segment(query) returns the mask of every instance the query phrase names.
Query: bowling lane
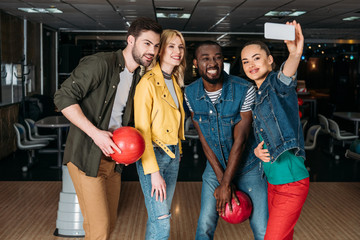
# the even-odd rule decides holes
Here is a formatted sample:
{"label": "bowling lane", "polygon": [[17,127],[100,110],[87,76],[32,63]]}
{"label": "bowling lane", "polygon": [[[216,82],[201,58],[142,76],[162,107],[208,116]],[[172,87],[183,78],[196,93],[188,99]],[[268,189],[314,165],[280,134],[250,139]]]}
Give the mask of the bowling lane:
{"label": "bowling lane", "polygon": [[[50,182],[18,182],[0,181],[0,239],[12,240],[23,239],[70,240],[75,238],[62,238],[54,236],[61,183],[60,181]],[[312,240],[347,239],[351,240],[360,239],[360,203],[360,182],[347,183],[343,182],[312,182],[307,200],[298,223],[295,228],[295,239]],[[140,184],[135,181],[131,182],[123,182],[122,188],[118,222],[110,240],[129,239],[144,239],[147,216]],[[194,239],[196,224],[200,208],[201,182],[179,182],[174,197],[172,209],[172,217],[171,240]],[[215,239],[229,240],[238,239],[248,240],[253,239],[248,220],[238,225],[225,223],[221,218],[215,234]]]}

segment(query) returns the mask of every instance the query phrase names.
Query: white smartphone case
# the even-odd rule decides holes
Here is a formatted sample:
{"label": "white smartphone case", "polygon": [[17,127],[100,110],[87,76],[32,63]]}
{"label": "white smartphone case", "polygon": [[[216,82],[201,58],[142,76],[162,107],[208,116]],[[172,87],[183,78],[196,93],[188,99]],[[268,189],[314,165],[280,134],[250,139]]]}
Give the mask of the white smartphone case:
{"label": "white smartphone case", "polygon": [[291,25],[281,24],[275,23],[271,23],[267,22],[264,26],[264,35],[266,39],[285,40],[291,40],[291,41],[295,40],[295,26]]}

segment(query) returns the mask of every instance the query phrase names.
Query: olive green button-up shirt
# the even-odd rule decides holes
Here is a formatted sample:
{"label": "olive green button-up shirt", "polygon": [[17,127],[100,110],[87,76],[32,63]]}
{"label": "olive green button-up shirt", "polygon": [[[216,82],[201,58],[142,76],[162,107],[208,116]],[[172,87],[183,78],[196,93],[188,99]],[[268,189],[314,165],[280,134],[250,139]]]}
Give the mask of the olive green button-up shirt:
{"label": "olive green button-up shirt", "polygon": [[[67,107],[74,104],[79,104],[85,116],[98,128],[102,130],[108,130],[109,123],[116,93],[117,87],[120,81],[120,72],[124,70],[125,66],[125,62],[121,49],[116,52],[98,53],[81,59],[79,64],[74,70],[69,78],[65,80],[61,87],[55,94],[54,98],[55,104],[60,111]],[[99,168],[102,152],[89,136],[73,124],[71,124],[69,133],[67,138],[63,163],[71,162],[84,172],[89,176],[96,177]],[[133,125],[133,98],[136,84],[140,81],[140,67],[135,71],[126,106],[122,118],[122,126]],[[116,170],[121,172],[123,165],[116,165]]]}

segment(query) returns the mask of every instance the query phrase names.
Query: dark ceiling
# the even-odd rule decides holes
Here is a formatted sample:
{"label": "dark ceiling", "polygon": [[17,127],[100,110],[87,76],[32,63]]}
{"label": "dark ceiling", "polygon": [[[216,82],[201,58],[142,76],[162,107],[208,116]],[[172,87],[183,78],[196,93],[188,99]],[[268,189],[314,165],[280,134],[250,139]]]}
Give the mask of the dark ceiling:
{"label": "dark ceiling", "polygon": [[[344,18],[353,17],[360,17],[360,0],[354,0],[245,0],[241,1],[229,0],[184,0],[180,1],[162,0],[0,0],[0,9],[10,14],[36,22],[40,22],[53,29],[64,31],[102,32],[119,32],[126,31],[128,26],[136,17],[145,16],[155,19],[165,28],[170,28],[179,30],[188,35],[192,34],[197,37],[206,34],[211,34],[215,38],[225,42],[236,35],[262,35],[265,22],[283,23],[294,19],[301,23],[306,40],[311,41],[355,43],[360,43],[360,19],[345,22]],[[263,16],[270,11],[307,11],[303,15],[296,17],[273,17]],[[60,14],[52,13],[27,13],[17,9],[24,8],[56,8],[64,12]],[[156,17],[162,13],[170,18]],[[188,14],[190,18],[180,18]]]}

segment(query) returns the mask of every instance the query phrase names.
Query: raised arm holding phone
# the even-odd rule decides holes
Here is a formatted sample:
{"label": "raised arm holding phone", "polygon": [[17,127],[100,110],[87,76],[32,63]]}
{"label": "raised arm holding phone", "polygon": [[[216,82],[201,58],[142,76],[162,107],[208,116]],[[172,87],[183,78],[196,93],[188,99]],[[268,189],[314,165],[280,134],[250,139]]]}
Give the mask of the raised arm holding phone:
{"label": "raised arm holding phone", "polygon": [[303,132],[299,117],[296,88],[296,72],[302,55],[304,40],[300,24],[294,21],[286,23],[295,27],[295,40],[285,40],[289,54],[287,59],[278,72],[273,71],[273,59],[267,46],[263,42],[255,41],[246,43],[241,53],[241,58],[244,72],[250,79],[255,81],[257,88],[257,93],[255,97],[255,103],[252,108],[253,116],[253,124],[258,145],[254,150],[255,155],[262,160],[264,171],[268,181],[268,195],[269,217],[266,232],[265,239],[269,240],[286,239],[293,239],[294,228],[306,199],[309,186],[309,174],[304,164],[305,158]]}

